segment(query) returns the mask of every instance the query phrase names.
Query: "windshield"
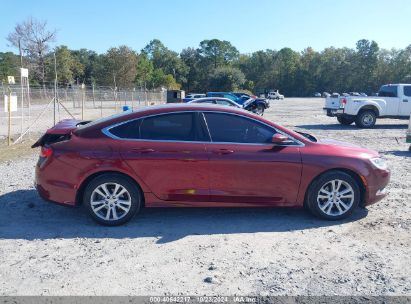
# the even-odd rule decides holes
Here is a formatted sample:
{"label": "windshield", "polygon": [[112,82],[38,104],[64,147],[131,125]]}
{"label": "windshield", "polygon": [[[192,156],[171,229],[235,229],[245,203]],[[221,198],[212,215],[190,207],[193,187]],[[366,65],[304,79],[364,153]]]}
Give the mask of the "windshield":
{"label": "windshield", "polygon": [[294,130],[295,132],[300,134],[310,141],[312,142],[316,142],[318,141],[316,137],[308,133],[303,132],[295,130]]}

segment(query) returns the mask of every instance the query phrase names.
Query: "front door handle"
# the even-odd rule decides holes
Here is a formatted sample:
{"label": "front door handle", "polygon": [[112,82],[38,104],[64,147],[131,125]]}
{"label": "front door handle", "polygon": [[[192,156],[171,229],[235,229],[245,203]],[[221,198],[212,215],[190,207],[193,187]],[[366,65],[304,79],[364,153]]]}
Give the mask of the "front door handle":
{"label": "front door handle", "polygon": [[144,153],[148,153],[155,152],[155,150],[150,148],[133,148],[132,150],[133,152]]}
{"label": "front door handle", "polygon": [[234,150],[226,149],[218,149],[220,150],[216,150],[212,151],[213,153],[220,154],[229,154],[234,153]]}
{"label": "front door handle", "polygon": [[408,99],[403,99],[403,102],[408,102]]}

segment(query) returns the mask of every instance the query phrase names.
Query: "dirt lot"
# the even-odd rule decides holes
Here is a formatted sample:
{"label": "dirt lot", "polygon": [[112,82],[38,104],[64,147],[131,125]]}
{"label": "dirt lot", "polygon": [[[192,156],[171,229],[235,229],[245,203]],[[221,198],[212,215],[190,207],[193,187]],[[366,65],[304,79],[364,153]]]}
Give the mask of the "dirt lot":
{"label": "dirt lot", "polygon": [[[322,113],[322,99],[289,99],[273,102],[266,117],[285,126],[305,130],[322,138],[327,137],[347,141],[377,150],[386,157],[392,170],[392,181],[389,187],[389,196],[378,204],[357,211],[350,221],[332,222],[319,220],[301,210],[289,209],[168,209],[145,210],[125,226],[113,228],[99,226],[87,217],[81,208],[71,209],[43,202],[33,188],[33,171],[38,151],[30,151],[25,144],[19,153],[18,148],[12,152],[11,161],[2,156],[0,163],[0,295],[159,295],[163,294],[216,295],[250,294],[271,295],[411,295],[411,233],[411,156],[405,143],[406,121],[380,120],[373,130],[359,130],[354,126],[344,127]],[[2,155],[10,150],[1,148]]]}

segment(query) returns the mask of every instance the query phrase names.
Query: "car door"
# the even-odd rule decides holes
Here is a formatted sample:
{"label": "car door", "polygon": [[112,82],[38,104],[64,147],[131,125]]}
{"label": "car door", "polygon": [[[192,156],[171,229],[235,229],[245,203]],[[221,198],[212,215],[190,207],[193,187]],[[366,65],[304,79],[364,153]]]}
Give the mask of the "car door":
{"label": "car door", "polygon": [[270,126],[248,117],[236,114],[216,112],[204,112],[204,119],[212,141],[206,145],[210,161],[209,177],[210,181],[210,200],[230,204],[235,203],[239,205],[293,205],[296,201],[300,182],[302,167],[300,152],[300,148],[302,144],[290,138],[289,146],[274,146],[271,142],[272,136],[278,131]]}
{"label": "car door", "polygon": [[122,157],[140,179],[146,184],[156,197],[165,201],[207,201],[209,197],[208,176],[208,157],[202,137],[202,132],[198,127],[198,112],[181,112],[177,113],[160,114],[135,120],[108,130],[115,136],[122,139],[120,147]]}
{"label": "car door", "polygon": [[403,90],[403,95],[400,101],[399,112],[399,116],[410,116],[411,110],[411,85],[404,85]]}

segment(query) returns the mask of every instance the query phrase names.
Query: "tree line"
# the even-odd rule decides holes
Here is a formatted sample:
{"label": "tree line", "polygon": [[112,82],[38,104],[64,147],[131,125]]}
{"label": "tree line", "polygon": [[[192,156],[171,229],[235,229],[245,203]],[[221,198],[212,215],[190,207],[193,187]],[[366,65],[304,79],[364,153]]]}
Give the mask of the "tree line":
{"label": "tree line", "polygon": [[171,89],[183,89],[188,92],[225,91],[245,90],[257,94],[269,89],[278,89],[287,96],[310,96],[315,92],[338,92],[359,91],[368,93],[375,92],[382,83],[411,82],[411,45],[403,49],[381,49],[376,42],[364,39],[357,42],[355,48],[342,48],[328,47],[321,51],[317,51],[309,47],[300,52],[288,48],[259,50],[250,54],[242,54],[229,41],[214,39],[200,41],[199,47],[187,47],[179,53],[169,49],[159,39],[154,39],[138,52],[125,45],[111,48],[102,54],[86,49],[73,50],[63,45],[51,49],[50,44],[56,41],[56,31],[47,29],[47,22],[31,18],[17,25],[7,38],[9,43],[22,53],[22,57],[12,52],[0,52],[0,80],[5,83],[7,75],[19,75],[18,69],[22,64],[30,69],[30,83],[46,87],[52,84],[57,73],[59,86],[68,86],[76,84],[107,86],[120,90],[132,88],[153,89],[160,87]]}

